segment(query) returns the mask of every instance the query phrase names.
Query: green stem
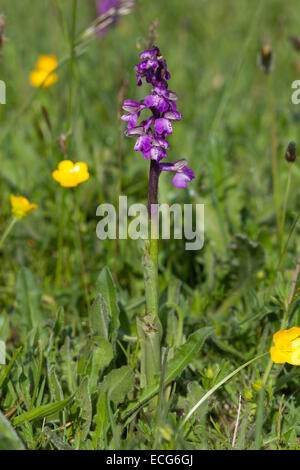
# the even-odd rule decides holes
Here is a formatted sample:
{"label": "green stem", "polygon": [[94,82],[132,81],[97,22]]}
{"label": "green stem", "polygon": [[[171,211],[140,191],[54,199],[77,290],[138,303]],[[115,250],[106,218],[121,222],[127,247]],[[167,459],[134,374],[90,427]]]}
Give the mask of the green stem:
{"label": "green stem", "polygon": [[291,237],[293,234],[297,224],[300,218],[300,214],[298,214],[292,225],[288,235],[287,240],[283,248],[283,251],[282,251],[279,263],[279,268],[284,267],[286,255],[288,247]]}
{"label": "green stem", "polygon": [[12,230],[14,226],[18,220],[14,217],[13,217],[7,228],[3,234],[0,240],[0,248],[1,250],[8,236]]}
{"label": "green stem", "polygon": [[118,116],[118,121],[119,125],[118,127],[117,144],[118,166],[118,174],[117,193],[116,202],[117,224],[117,229],[116,231],[117,235],[115,240],[114,255],[114,279],[116,282],[117,276],[118,261],[119,249],[119,226],[120,222],[119,217],[119,202],[122,191],[122,165],[123,143],[123,127],[121,119],[121,116],[123,112],[122,106],[125,99],[128,83],[128,78],[125,78],[122,85],[119,97]]}
{"label": "green stem", "polygon": [[38,391],[39,384],[41,376],[42,371],[43,357],[43,351],[42,344],[40,340],[38,340],[39,356],[39,361],[37,373],[31,402],[30,409],[32,409],[35,403]]}
{"label": "green stem", "polygon": [[65,189],[62,189],[61,195],[60,210],[60,218],[58,232],[58,246],[57,250],[58,256],[57,254],[56,275],[56,289],[59,289],[61,286],[62,275],[63,253],[63,244],[64,226],[64,222],[65,200]]}
{"label": "green stem", "polygon": [[[193,407],[189,412],[181,424],[178,432],[182,431],[184,427],[187,422],[200,406],[217,390],[224,384],[234,376],[246,367],[252,363],[260,359],[266,355],[270,352],[266,352],[257,356],[236,369],[215,385],[207,392],[205,394]],[[183,433],[185,434],[181,433],[185,436],[187,435],[187,431]]]}
{"label": "green stem", "polygon": [[270,358],[269,361],[265,370],[264,377],[263,375],[262,384],[264,388],[267,385],[270,373],[272,369],[273,363],[273,362]]}
{"label": "green stem", "polygon": [[295,289],[298,279],[300,271],[300,257],[299,255],[297,262],[293,280],[292,283],[290,292],[288,302],[287,312],[289,312],[289,308],[294,296]]}
{"label": "green stem", "polygon": [[146,308],[146,315],[137,317],[137,325],[138,335],[141,347],[142,358],[141,359],[141,387],[155,383],[155,375],[160,373],[161,365],[161,349],[160,345],[162,334],[162,328],[158,313],[158,287],[157,264],[153,257],[156,259],[153,240],[146,240],[143,258],[143,267],[145,288]]}
{"label": "green stem", "polygon": [[62,29],[66,39],[70,44],[70,39],[69,35],[68,26],[66,19],[66,18],[63,12],[63,8],[60,0],[56,0],[56,5],[58,10],[61,17],[62,25]]}
{"label": "green stem", "polygon": [[[285,329],[288,323],[290,310],[290,306],[293,298],[294,293],[300,270],[300,257],[299,257],[295,271],[294,278],[292,283],[288,301],[287,302],[285,313],[282,320],[281,325],[281,329]],[[270,358],[264,374],[262,381],[263,389],[261,392],[263,394],[265,389],[268,385],[270,374],[273,366],[273,362]],[[264,406],[261,403],[262,398],[260,397],[259,403],[262,408]],[[257,414],[258,418],[258,423],[260,426],[260,418]],[[261,413],[261,410],[259,410],[259,413]]]}
{"label": "green stem", "polygon": [[84,290],[85,299],[87,307],[88,309],[89,307],[89,296],[88,289],[87,274],[85,266],[83,249],[79,222],[79,210],[75,195],[75,191],[72,187],[72,195],[74,211],[74,220],[75,228],[77,236],[77,241],[78,249],[80,256],[80,266],[82,286]]}
{"label": "green stem", "polygon": [[[69,93],[67,113],[66,124],[66,133],[67,137],[70,129],[72,110],[73,86],[74,65],[75,61],[75,34],[76,30],[77,8],[77,0],[73,0],[72,26],[70,40],[70,64],[69,71]],[[68,138],[66,138],[66,147],[68,144]]]}
{"label": "green stem", "polygon": [[258,400],[256,415],[255,429],[254,448],[256,450],[260,450],[262,445],[263,429],[264,417],[265,395],[265,390],[266,389],[262,388],[259,393]]}
{"label": "green stem", "polygon": [[284,228],[287,204],[290,190],[291,183],[292,171],[293,163],[291,162],[289,162],[289,166],[288,179],[286,190],[283,207],[282,214],[282,222],[281,227],[282,225],[282,232]]}
{"label": "green stem", "polygon": [[[265,396],[269,381],[270,374],[272,370],[274,364],[271,358],[269,360],[262,379],[262,387],[259,393],[256,413],[255,436],[254,443],[254,447],[257,451],[260,449],[262,444],[264,415],[265,400]],[[272,384],[269,386],[272,387]]]}
{"label": "green stem", "polygon": [[146,301],[147,312],[152,312],[156,316],[158,316],[159,305],[158,292],[158,229],[156,215],[151,221],[152,231],[151,236],[148,247],[146,248],[147,253],[146,254],[149,258],[149,262],[151,259],[151,269],[146,271],[149,276],[149,279],[145,278],[147,292]]}
{"label": "green stem", "polygon": [[286,214],[286,210],[288,201],[291,183],[292,173],[292,169],[293,163],[289,161],[289,167],[288,178],[285,195],[283,205],[281,221],[281,253],[282,253],[284,248],[283,244],[284,234],[284,230]]}
{"label": "green stem", "polygon": [[279,246],[282,247],[281,227],[280,208],[279,188],[278,169],[277,144],[276,127],[276,115],[274,101],[274,97],[272,85],[271,76],[268,76],[269,107],[270,111],[271,123],[271,136],[272,158],[272,170],[273,192],[274,204],[275,208],[277,227]]}
{"label": "green stem", "polygon": [[177,338],[175,342],[175,344],[177,347],[181,346],[182,341],[183,329],[183,315],[181,310],[178,305],[172,302],[167,302],[165,305],[168,307],[170,307],[176,310],[178,317],[178,323],[177,327],[178,329],[177,334]]}

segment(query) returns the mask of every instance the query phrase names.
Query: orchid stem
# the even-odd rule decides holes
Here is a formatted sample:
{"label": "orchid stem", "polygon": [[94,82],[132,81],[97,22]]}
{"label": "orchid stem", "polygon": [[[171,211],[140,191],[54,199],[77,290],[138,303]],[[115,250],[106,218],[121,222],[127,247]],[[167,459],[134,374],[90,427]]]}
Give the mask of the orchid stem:
{"label": "orchid stem", "polygon": [[161,367],[161,346],[162,328],[158,313],[158,231],[158,190],[159,168],[157,162],[151,160],[149,183],[148,202],[148,208],[151,219],[151,235],[149,240],[145,240],[145,245],[143,257],[143,265],[146,303],[146,315],[137,317],[137,325],[139,338],[141,346],[142,359],[141,362],[141,386],[150,385],[155,382],[155,376],[160,373]]}

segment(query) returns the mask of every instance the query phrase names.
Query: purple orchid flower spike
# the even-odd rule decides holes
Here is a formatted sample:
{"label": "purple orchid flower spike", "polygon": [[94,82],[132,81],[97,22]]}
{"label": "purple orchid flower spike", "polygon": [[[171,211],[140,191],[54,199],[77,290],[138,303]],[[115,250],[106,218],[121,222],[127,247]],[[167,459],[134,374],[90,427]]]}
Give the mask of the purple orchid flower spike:
{"label": "purple orchid flower spike", "polygon": [[[137,330],[140,341],[143,358],[149,358],[141,363],[141,376],[145,385],[153,385],[156,375],[161,369],[161,355],[160,344],[162,337],[162,326],[158,315],[159,309],[158,255],[159,223],[158,186],[161,172],[166,171],[173,172],[173,183],[176,188],[186,188],[188,183],[195,178],[193,171],[186,165],[187,161],[183,159],[173,163],[165,162],[169,148],[168,138],[172,133],[177,121],[181,120],[182,116],[177,109],[177,94],[167,88],[171,76],[167,68],[167,64],[158,47],[154,46],[140,53],[140,61],[135,68],[138,87],[142,85],[144,80],[152,86],[151,94],[147,93],[144,99],[138,102],[133,100],[124,100],[123,107],[125,114],[120,118],[128,124],[124,135],[136,138],[135,151],[140,151],[145,159],[150,161],[149,185],[148,190],[148,210],[151,220],[151,235],[144,243],[143,266],[145,286],[146,315],[137,318]],[[148,114],[139,122],[140,115],[146,110]],[[151,335],[147,332],[151,330]]]}
{"label": "purple orchid flower spike", "polygon": [[[121,0],[95,0],[96,5],[97,9],[97,16],[101,16],[108,12],[111,8],[119,8],[121,4]],[[98,32],[99,37],[100,36],[105,36],[107,33],[109,28],[107,27]],[[115,24],[118,20],[118,19],[117,15],[113,20],[111,24]]]}
{"label": "purple orchid flower spike", "polygon": [[90,27],[87,28],[80,37],[81,41],[88,38],[95,34],[101,37],[105,36],[111,27],[119,21],[122,17],[131,13],[135,4],[135,0],[94,0],[97,12],[97,16]]}
{"label": "purple orchid flower spike", "polygon": [[[172,134],[174,124],[182,119],[182,114],[178,112],[176,102],[178,98],[176,93],[168,89],[168,82],[171,76],[167,68],[167,63],[156,45],[151,48],[142,52],[139,57],[141,61],[136,65],[135,69],[137,80],[137,85],[141,87],[143,80],[152,85],[151,94],[147,94],[145,98],[139,102],[128,99],[124,101],[123,108],[126,113],[120,118],[124,121],[128,123],[125,135],[129,137],[135,137],[137,139],[134,149],[141,152],[144,158],[151,161],[150,171],[149,192],[149,210],[151,213],[151,204],[157,204],[158,194],[158,182],[159,176],[162,171],[170,171],[175,173],[172,181],[175,187],[180,188],[186,188],[188,183],[196,177],[193,172],[186,164],[186,160],[180,160],[175,163],[162,163],[168,156],[167,151],[169,148],[168,136]],[[151,116],[139,122],[140,115],[145,110],[151,111]]]}

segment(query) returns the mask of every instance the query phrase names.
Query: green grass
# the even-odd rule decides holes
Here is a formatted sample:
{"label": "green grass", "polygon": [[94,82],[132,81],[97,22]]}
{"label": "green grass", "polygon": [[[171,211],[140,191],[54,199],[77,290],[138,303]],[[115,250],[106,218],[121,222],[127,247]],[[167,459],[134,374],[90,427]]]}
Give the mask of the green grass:
{"label": "green grass", "polygon": [[[289,168],[283,154],[290,139],[299,143],[300,107],[291,104],[291,83],[300,76],[300,54],[291,47],[287,37],[300,31],[297,0],[234,1],[200,0],[139,1],[133,14],[125,17],[103,37],[89,42],[75,58],[68,157],[73,161],[86,161],[92,177],[75,190],[86,274],[87,296],[84,288],[72,196],[53,180],[51,174],[63,157],[59,141],[67,126],[69,95],[69,59],[59,69],[59,82],[49,89],[35,91],[27,80],[40,54],[55,54],[61,61],[69,55],[70,46],[64,25],[71,31],[73,1],[45,0],[1,1],[1,9],[6,17],[5,37],[0,64],[0,78],[7,84],[7,105],[0,105],[0,234],[4,233],[11,217],[9,194],[23,195],[39,206],[34,213],[16,224],[0,253],[0,341],[6,342],[6,365],[0,366],[0,449],[231,449],[241,394],[241,408],[235,444],[236,449],[299,449],[300,427],[299,367],[274,364],[268,377],[269,350],[274,332],[280,329],[284,317],[289,319],[288,326],[300,325],[298,286],[288,309],[290,289],[299,254],[299,161],[294,164],[283,235],[287,248],[281,267],[272,184],[271,151],[271,122],[267,78],[256,62],[263,39],[271,39],[276,63],[271,76],[275,102],[280,202],[283,206]],[[175,190],[167,174],[160,177],[160,202],[205,203],[205,244],[201,252],[185,251],[183,240],[159,241],[160,318],[164,329],[163,347],[167,355],[161,377],[151,389],[140,390],[140,353],[136,338],[136,315],[144,311],[144,288],[140,244],[132,240],[120,240],[117,260],[114,241],[96,239],[96,207],[103,202],[114,204],[121,177],[122,191],[132,203],[147,202],[148,164],[133,148],[133,140],[124,138],[121,170],[119,174],[118,140],[119,130],[119,96],[124,81],[128,76],[127,98],[141,99],[145,91],[137,88],[133,69],[140,50],[147,41],[149,27],[156,18],[159,22],[156,41],[167,60],[171,75],[170,88],[179,94],[178,107],[183,116],[171,138],[170,160],[187,158],[197,177],[186,190]],[[62,283],[56,285],[57,242],[62,195],[65,191]],[[94,1],[78,0],[76,38],[95,18]],[[205,394],[209,394],[188,420],[184,419]],[[233,374],[235,370],[261,354],[260,358]],[[45,108],[52,127],[47,124],[41,107]],[[183,334],[177,333],[183,317]],[[56,6],[62,4],[62,16]]]}

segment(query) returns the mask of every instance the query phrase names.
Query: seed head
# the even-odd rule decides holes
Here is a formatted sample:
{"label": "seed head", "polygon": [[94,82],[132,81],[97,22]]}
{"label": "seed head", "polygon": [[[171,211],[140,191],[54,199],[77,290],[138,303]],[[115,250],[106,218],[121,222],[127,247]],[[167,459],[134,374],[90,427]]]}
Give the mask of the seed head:
{"label": "seed head", "polygon": [[293,141],[291,141],[288,145],[285,155],[285,159],[289,162],[293,162],[295,161],[297,156],[296,151],[296,143]]}
{"label": "seed head", "polygon": [[300,51],[300,40],[297,36],[291,35],[292,36],[288,36],[290,37],[288,38],[292,45],[295,50]]}
{"label": "seed head", "polygon": [[258,56],[258,61],[259,65],[266,74],[270,73],[273,67],[274,59],[274,55],[270,43],[265,43],[262,48]]}

